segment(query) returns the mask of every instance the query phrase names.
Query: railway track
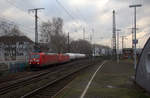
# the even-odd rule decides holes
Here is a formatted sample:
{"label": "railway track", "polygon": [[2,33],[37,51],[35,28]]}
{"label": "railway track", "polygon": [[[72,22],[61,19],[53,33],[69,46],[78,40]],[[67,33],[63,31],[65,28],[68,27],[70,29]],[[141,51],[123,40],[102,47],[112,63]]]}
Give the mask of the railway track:
{"label": "railway track", "polygon": [[30,81],[34,79],[35,78],[37,78],[41,76],[49,73],[49,70],[48,72],[44,72],[39,74],[28,77],[22,78],[15,81],[11,81],[6,83],[3,83],[0,88],[0,95],[4,94],[12,90],[17,89],[17,87],[18,87],[24,83],[24,85],[29,83],[27,82]]}
{"label": "railway track", "polygon": [[[8,84],[4,86],[0,87],[0,98],[2,97],[3,98],[8,98],[12,97],[14,98],[15,95],[15,98],[18,98],[28,92],[34,91],[32,90],[35,89],[36,89],[42,86],[38,86],[41,85],[45,84],[50,83],[55,80],[56,80],[56,78],[60,77],[64,77],[65,74],[70,73],[72,72],[70,71],[79,67],[79,66],[83,66],[83,65],[88,63],[88,61],[84,62],[86,61],[82,62],[81,61],[79,62],[64,64],[63,66],[59,66],[59,67],[53,69],[53,71],[51,70],[48,72],[44,72],[40,74],[26,78],[21,79],[16,81],[13,81]],[[24,89],[28,89],[26,88],[31,88],[33,89],[31,90],[22,90]],[[22,93],[19,93],[20,92]]]}
{"label": "railway track", "polygon": [[68,73],[61,77],[52,81],[52,82],[46,84],[41,87],[34,90],[30,92],[25,94],[26,95],[21,96],[21,98],[51,98],[49,97],[53,98],[53,96],[63,88],[69,83],[71,82],[69,81],[72,81],[77,74],[77,73],[86,68],[90,66],[88,65],[93,65],[91,64],[87,64],[87,65],[73,71],[69,73]]}

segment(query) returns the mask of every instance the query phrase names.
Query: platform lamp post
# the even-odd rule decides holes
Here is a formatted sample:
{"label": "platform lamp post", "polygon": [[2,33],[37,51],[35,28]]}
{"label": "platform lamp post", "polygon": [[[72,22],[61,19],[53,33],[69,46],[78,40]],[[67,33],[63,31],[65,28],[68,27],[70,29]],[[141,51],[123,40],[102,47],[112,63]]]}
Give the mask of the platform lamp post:
{"label": "platform lamp post", "polygon": [[138,42],[138,40],[136,38],[136,28],[137,30],[136,25],[136,7],[141,7],[143,5],[139,4],[134,4],[136,5],[129,5],[130,8],[134,8],[134,31],[135,35],[134,33],[135,37],[133,41],[134,47],[134,67],[136,70],[136,62],[137,64],[136,57],[136,45]]}

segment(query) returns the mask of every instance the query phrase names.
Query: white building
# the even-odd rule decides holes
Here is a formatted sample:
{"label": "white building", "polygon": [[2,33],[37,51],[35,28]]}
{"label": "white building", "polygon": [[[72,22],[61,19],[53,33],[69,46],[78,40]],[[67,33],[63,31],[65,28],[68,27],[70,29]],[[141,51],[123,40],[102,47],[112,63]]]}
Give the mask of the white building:
{"label": "white building", "polygon": [[33,43],[30,39],[25,36],[20,36],[14,35],[12,36],[1,36],[0,39],[0,63],[2,62],[6,63],[12,61],[26,61],[28,59],[30,51],[31,53],[33,49]]}

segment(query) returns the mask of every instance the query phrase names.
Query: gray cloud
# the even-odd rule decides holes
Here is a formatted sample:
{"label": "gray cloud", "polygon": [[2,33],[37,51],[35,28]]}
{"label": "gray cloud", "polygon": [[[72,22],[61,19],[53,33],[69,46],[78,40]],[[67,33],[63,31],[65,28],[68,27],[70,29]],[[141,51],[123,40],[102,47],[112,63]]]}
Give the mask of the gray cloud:
{"label": "gray cloud", "polygon": [[[104,2],[100,0],[89,0],[58,0],[69,12],[74,18],[75,19],[73,19],[65,13],[64,9],[55,1],[57,0],[1,0],[0,3],[0,13],[2,13],[0,17],[4,17],[8,19],[12,20],[19,24],[23,24],[24,26],[20,25],[20,27],[23,31],[29,33],[27,34],[30,38],[34,39],[34,14],[32,13],[28,14],[28,9],[38,7],[43,7],[46,9],[44,10],[39,12],[39,16],[40,18],[39,23],[48,19],[51,20],[52,17],[60,17],[64,19],[64,31],[66,32],[70,32],[72,33],[71,37],[75,39],[82,38],[82,30],[84,26],[86,29],[86,36],[89,37],[92,31],[93,28],[95,32],[95,42],[100,43],[102,40],[98,39],[101,37],[106,37],[103,40],[103,43],[105,43],[105,39],[107,43],[109,38],[110,39],[112,35],[112,9],[116,10],[116,20],[117,28],[122,29],[122,35],[125,34],[130,34],[128,28],[132,26],[133,22],[133,9],[129,8],[129,5],[134,3],[133,2],[140,3],[144,5],[140,8],[138,8],[137,15],[137,19],[138,27],[140,28],[139,32],[145,31],[146,32],[150,32],[147,30],[150,30],[149,27],[150,25],[148,20],[150,19],[149,15],[150,11],[150,10],[149,6],[150,2],[149,0],[138,0],[134,1],[134,0],[131,2],[131,0],[109,0],[106,2]],[[24,28],[28,29],[30,29],[25,31]]]}

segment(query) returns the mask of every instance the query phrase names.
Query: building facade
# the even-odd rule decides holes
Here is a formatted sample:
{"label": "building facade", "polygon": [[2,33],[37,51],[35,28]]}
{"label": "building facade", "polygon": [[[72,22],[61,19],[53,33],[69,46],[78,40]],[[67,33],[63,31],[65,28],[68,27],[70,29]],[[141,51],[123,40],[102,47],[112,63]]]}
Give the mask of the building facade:
{"label": "building facade", "polygon": [[12,61],[27,61],[29,57],[30,52],[34,51],[33,50],[33,45],[34,45],[33,43],[28,37],[24,36],[19,36],[15,35],[13,36],[1,36],[0,39],[0,62],[6,63]]}

